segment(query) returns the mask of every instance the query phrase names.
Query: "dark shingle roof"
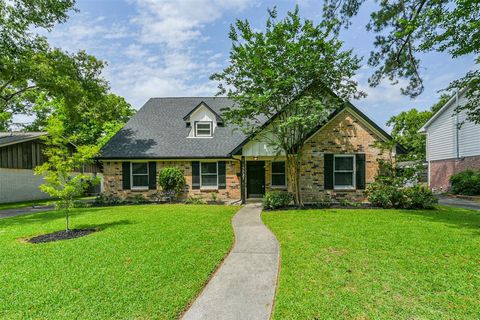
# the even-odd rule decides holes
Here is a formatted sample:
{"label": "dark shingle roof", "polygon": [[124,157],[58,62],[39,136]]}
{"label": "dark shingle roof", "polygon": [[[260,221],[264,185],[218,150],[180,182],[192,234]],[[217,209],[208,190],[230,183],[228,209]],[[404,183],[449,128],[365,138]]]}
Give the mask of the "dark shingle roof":
{"label": "dark shingle roof", "polygon": [[19,143],[36,139],[47,134],[46,132],[0,132],[0,147]]}
{"label": "dark shingle roof", "polygon": [[151,98],[101,150],[101,159],[144,158],[216,158],[227,157],[231,151],[241,143],[246,137],[240,130],[228,126],[215,128],[214,138],[188,138],[191,128],[186,127],[186,123],[183,118],[203,101],[217,114],[221,114],[220,109],[233,106],[233,102],[226,97],[184,97],[180,98]]}

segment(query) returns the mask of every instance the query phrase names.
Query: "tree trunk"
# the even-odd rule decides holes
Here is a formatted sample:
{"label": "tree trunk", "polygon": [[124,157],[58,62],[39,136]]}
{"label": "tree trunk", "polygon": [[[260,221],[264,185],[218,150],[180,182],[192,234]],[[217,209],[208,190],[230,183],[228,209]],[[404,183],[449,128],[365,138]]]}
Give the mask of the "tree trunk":
{"label": "tree trunk", "polygon": [[69,226],[69,211],[67,207],[66,210],[66,231],[68,232],[70,231]]}
{"label": "tree trunk", "polygon": [[300,190],[300,156],[297,154],[287,154],[287,160],[288,186],[288,191],[294,195],[294,202],[296,206],[303,206],[303,203]]}

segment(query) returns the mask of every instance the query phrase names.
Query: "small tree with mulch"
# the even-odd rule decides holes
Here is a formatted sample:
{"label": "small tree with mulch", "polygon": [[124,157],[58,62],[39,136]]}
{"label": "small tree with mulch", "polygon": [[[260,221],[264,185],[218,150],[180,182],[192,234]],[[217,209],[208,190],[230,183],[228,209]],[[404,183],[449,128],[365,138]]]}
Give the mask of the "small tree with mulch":
{"label": "small tree with mulch", "polygon": [[44,176],[45,182],[39,188],[50,196],[59,199],[55,206],[57,210],[65,210],[66,218],[66,231],[70,232],[69,221],[69,212],[74,205],[75,198],[83,195],[84,191],[88,188],[89,183],[98,183],[98,179],[90,176],[81,172],[83,167],[92,161],[92,158],[98,153],[98,147],[94,146],[79,146],[73,147],[70,138],[64,137],[65,129],[62,121],[52,117],[49,121],[47,128],[48,136],[44,137],[47,147],[44,152],[48,160],[41,165],[35,168],[35,174]]}

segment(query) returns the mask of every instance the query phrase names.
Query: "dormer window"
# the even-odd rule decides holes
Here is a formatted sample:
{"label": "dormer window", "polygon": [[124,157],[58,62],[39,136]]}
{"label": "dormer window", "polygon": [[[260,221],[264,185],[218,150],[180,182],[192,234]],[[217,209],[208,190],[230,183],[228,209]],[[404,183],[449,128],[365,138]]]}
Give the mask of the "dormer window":
{"label": "dormer window", "polygon": [[208,121],[197,121],[199,122],[195,122],[195,136],[198,137],[211,137],[212,135],[212,122]]}

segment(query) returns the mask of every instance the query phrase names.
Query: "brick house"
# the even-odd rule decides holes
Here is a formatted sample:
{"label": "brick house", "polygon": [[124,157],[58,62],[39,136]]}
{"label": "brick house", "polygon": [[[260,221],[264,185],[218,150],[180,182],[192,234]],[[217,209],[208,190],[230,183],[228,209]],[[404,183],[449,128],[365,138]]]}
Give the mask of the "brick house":
{"label": "brick house", "polygon": [[[221,116],[221,109],[233,106],[233,101],[223,97],[193,97],[189,98],[151,98],[136,114],[104,147],[99,158],[104,165],[104,192],[124,197],[134,194],[150,195],[160,190],[156,180],[163,167],[178,167],[184,172],[187,188],[184,196],[209,198],[214,191],[223,200],[244,202],[250,198],[261,198],[268,190],[287,190],[289,184],[286,172],[285,156],[279,155],[260,135],[249,137],[236,128],[225,124]],[[377,159],[394,156],[397,148],[389,152],[382,152],[375,143],[391,141],[390,136],[350,103],[346,103],[343,107],[332,113],[327,121],[314,129],[304,144],[300,181],[302,195],[305,203],[318,201],[327,196],[357,200],[365,199],[365,186],[373,181],[378,169]]]}
{"label": "brick house", "polygon": [[450,186],[450,178],[453,174],[470,169],[480,169],[480,125],[466,120],[467,116],[465,110],[459,113],[455,112],[456,107],[466,104],[467,100],[465,94],[466,90],[462,90],[452,96],[422,128],[420,132],[426,133],[427,148],[426,152],[428,164],[428,182],[431,189],[437,192],[444,192],[449,190]]}

